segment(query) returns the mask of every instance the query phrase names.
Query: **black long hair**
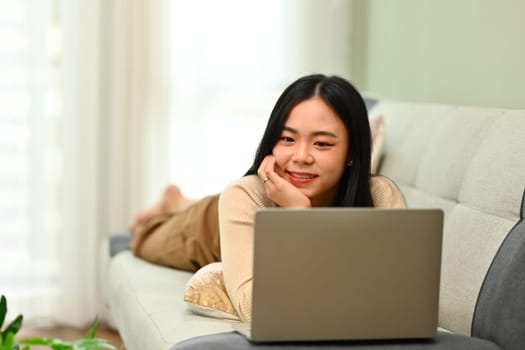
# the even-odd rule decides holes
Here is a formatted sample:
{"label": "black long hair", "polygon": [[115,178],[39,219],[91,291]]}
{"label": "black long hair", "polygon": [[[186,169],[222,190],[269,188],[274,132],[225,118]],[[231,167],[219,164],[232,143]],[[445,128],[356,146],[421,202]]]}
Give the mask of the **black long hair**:
{"label": "black long hair", "polygon": [[262,138],[257,150],[253,163],[245,175],[255,175],[264,158],[272,153],[273,149],[280,137],[286,121],[292,109],[301,102],[314,97],[320,98],[335,111],[346,127],[349,137],[348,150],[347,154],[352,161],[351,165],[346,167],[339,184],[334,206],[345,207],[368,207],[372,206],[369,184],[371,161],[371,135],[366,106],[360,94],[350,82],[338,76],[328,76],[320,74],[315,74],[301,77],[286,88],[278,99],[272,111]]}

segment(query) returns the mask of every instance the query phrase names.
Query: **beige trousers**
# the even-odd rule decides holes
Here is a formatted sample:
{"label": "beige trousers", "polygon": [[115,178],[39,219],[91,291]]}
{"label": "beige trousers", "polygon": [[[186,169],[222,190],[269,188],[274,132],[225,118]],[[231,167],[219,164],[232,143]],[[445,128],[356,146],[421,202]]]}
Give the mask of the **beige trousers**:
{"label": "beige trousers", "polygon": [[219,194],[203,198],[184,210],[174,214],[167,214],[155,216],[144,224],[137,227],[132,234],[132,239],[130,243],[130,248],[134,254],[152,263],[184,270],[195,271],[201,267],[210,263],[220,261],[219,227],[218,220],[218,202]]}

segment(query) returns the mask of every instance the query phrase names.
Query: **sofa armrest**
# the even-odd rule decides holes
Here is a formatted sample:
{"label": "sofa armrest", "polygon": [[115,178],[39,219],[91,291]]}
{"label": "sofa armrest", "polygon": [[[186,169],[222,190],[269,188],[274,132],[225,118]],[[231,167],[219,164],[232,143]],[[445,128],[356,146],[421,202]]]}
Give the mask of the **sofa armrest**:
{"label": "sofa armrest", "polygon": [[131,234],[127,232],[123,232],[125,233],[113,233],[109,235],[109,251],[110,257],[113,257],[120,252],[127,250],[129,250],[129,243],[131,239]]}

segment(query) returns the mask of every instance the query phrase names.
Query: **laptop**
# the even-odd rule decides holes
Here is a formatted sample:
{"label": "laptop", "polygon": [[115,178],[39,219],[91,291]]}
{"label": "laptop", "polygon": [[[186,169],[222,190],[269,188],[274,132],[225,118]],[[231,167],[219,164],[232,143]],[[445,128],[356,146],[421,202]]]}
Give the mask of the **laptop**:
{"label": "laptop", "polygon": [[252,318],[250,323],[234,323],[234,329],[254,342],[402,339],[433,338],[437,332],[443,222],[442,209],[315,208],[307,209],[268,208],[257,211],[255,215]]}

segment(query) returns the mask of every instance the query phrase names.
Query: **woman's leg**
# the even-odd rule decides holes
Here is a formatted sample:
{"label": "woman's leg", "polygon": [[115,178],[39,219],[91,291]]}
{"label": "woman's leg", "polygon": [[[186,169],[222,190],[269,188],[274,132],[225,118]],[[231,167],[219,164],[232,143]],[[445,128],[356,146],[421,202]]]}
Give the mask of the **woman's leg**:
{"label": "woman's leg", "polygon": [[166,214],[172,214],[185,209],[195,202],[195,200],[185,197],[180,190],[178,186],[174,185],[170,185],[166,187],[158,201],[150,207],[142,210],[138,213],[136,215],[133,222],[129,225],[129,230],[133,232],[137,227],[139,225],[143,225],[153,217]]}
{"label": "woman's leg", "polygon": [[218,215],[218,203],[219,195],[212,195],[199,200],[174,214],[163,214],[155,216],[144,224],[138,224],[133,232],[130,247],[134,254],[153,263],[185,270],[195,271],[199,268],[212,262],[220,261],[220,253]]}

